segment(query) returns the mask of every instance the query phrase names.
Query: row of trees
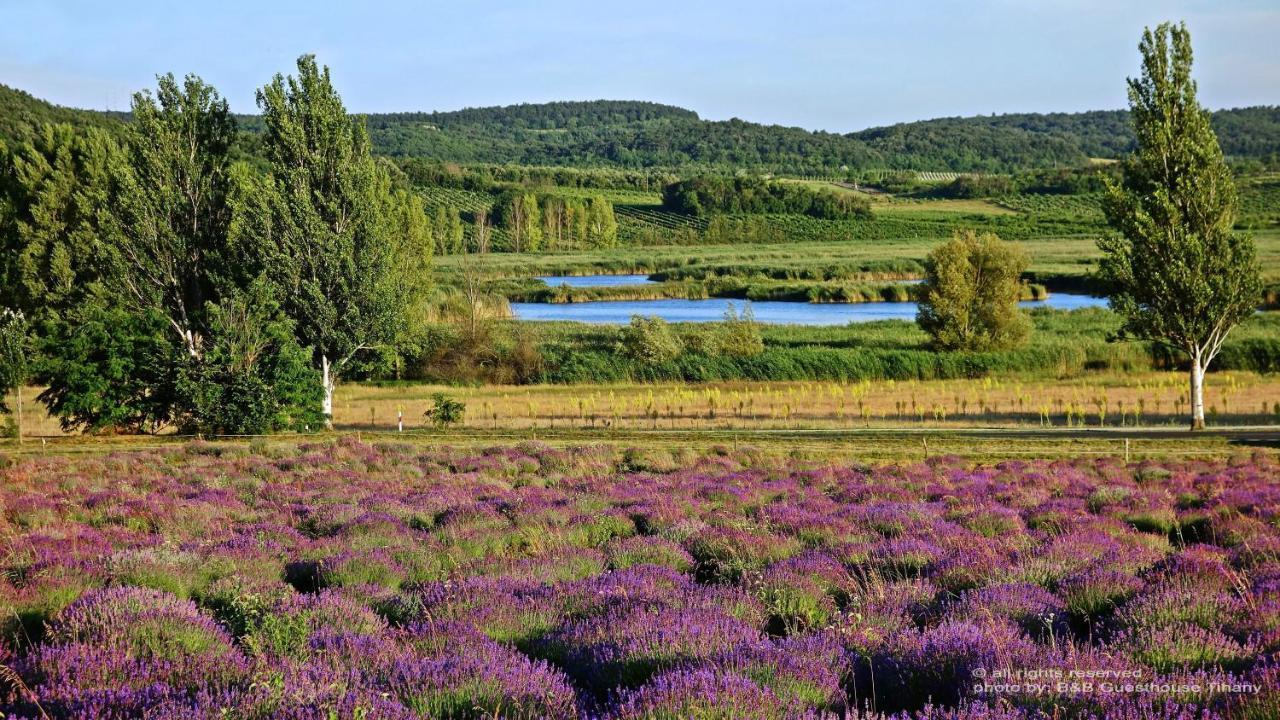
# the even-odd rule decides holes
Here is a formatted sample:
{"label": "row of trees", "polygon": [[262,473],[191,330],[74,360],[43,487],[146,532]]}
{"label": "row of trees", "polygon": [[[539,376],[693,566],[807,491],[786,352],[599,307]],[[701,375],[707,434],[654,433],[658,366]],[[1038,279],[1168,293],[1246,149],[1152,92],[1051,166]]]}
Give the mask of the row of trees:
{"label": "row of trees", "polygon": [[418,196],[394,186],[387,166],[373,158],[363,119],[349,117],[326,69],[306,55],[297,62],[297,76],[277,76],[258,92],[264,162],[252,164],[232,160],[237,124],[217,91],[193,75],[179,83],[172,75],[160,76],[157,91],[136,93],[123,142],[98,129],[47,125],[36,138],[0,155],[0,244],[0,305],[29,318],[40,350],[35,372],[48,388],[40,397],[66,428],[146,430],[172,425],[191,432],[255,432],[328,423],[337,380],[396,344],[414,313],[422,308],[433,248],[432,222]]}
{"label": "row of trees", "polygon": [[669,211],[699,216],[721,213],[746,214],[773,213],[803,214],[822,219],[844,219],[870,216],[870,206],[866,198],[858,194],[814,189],[801,184],[769,181],[755,176],[721,177],[717,176],[701,176],[672,183],[663,189],[663,207]]}
{"label": "row of trees", "polygon": [[536,252],[544,250],[607,248],[616,246],[618,241],[618,225],[612,204],[600,195],[584,199],[554,195],[539,195],[534,192],[518,189],[505,191],[494,204],[497,225],[504,230],[504,241],[500,247],[494,249],[511,252]]}
{"label": "row of trees", "polygon": [[928,194],[935,197],[952,198],[985,198],[1021,193],[1067,195],[1104,192],[1108,183],[1119,179],[1118,165],[1112,164],[1079,168],[1067,168],[1052,170],[1037,170],[1008,175],[964,175],[945,185],[931,189]]}
{"label": "row of trees", "polygon": [[454,255],[466,252],[465,229],[461,213],[457,208],[446,205],[437,205],[428,211],[430,219],[430,232],[436,254],[441,255]]}

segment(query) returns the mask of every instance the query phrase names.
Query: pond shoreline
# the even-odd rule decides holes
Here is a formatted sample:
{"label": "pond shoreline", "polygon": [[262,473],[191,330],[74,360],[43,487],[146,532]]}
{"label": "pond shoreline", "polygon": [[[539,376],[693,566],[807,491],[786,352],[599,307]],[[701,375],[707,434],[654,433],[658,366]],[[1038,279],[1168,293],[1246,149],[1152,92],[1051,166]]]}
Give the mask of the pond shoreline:
{"label": "pond shoreline", "polygon": [[[869,302],[855,303],[786,301],[709,297],[695,299],[661,298],[637,300],[602,300],[558,303],[516,302],[509,305],[514,319],[526,321],[571,321],[595,324],[625,324],[635,315],[658,316],[670,322],[714,322],[722,320],[730,305],[738,312],[749,306],[757,321],[766,324],[824,326],[884,320],[914,321],[917,311],[917,302]],[[1019,304],[1026,309],[1045,307],[1066,310],[1105,306],[1107,300],[1090,296],[1059,293],[1042,300],[1024,301]]]}
{"label": "pond shoreline", "polygon": [[[533,278],[514,284],[507,282],[500,283],[493,289],[513,304],[571,304],[597,302],[643,302],[663,300],[699,300],[718,299],[754,302],[786,302],[816,304],[910,303],[917,299],[920,280],[831,281],[801,279],[783,280],[764,278],[712,278],[704,280],[680,280],[632,282],[641,275],[600,276],[583,276],[577,283],[565,275]],[[1022,301],[1045,301],[1051,297],[1045,285],[1025,283],[1021,297]],[[616,283],[612,278],[626,279]],[[551,286],[548,281],[560,283]]]}

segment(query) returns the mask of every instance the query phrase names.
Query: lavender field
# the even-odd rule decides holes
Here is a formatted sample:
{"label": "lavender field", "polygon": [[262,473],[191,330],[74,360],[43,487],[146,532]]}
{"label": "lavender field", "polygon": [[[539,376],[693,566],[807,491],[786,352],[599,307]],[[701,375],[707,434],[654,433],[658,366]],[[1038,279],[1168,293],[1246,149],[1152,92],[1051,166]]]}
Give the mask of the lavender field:
{"label": "lavender field", "polygon": [[752,450],[623,451],[601,446],[567,450],[532,444],[481,450],[343,441],[247,448],[196,443],[164,450],[0,460],[0,715],[15,718],[879,718],[1277,718],[1280,713],[1280,469],[1268,455],[1231,460],[1124,463],[1119,460],[1015,461],[976,467],[951,457],[905,466],[788,459]]}

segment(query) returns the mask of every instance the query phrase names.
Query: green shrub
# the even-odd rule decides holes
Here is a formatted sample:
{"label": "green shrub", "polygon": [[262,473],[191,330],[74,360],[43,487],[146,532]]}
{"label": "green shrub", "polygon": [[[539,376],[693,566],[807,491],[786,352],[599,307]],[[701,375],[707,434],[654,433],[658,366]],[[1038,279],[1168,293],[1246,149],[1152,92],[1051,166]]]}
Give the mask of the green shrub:
{"label": "green shrub", "polygon": [[617,348],[619,353],[635,361],[647,364],[657,364],[669,362],[680,356],[684,348],[680,340],[667,322],[659,317],[644,317],[636,315],[632,317],[630,324],[622,330],[622,336]]}
{"label": "green shrub", "polygon": [[444,428],[461,423],[465,415],[465,404],[450,397],[443,393],[434,393],[433,398],[433,406],[424,413],[425,417],[437,428]]}
{"label": "green shrub", "polygon": [[723,324],[719,329],[718,352],[729,357],[745,358],[760,355],[764,349],[762,336],[750,305],[748,303],[739,314],[731,304],[726,310]]}

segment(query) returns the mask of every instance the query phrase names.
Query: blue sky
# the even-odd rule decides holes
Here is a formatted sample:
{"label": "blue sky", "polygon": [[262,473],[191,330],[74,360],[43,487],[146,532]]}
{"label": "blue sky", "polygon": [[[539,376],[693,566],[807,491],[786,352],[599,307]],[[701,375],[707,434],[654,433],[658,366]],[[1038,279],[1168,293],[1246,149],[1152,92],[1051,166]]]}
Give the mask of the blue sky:
{"label": "blue sky", "polygon": [[712,119],[736,118],[842,132],[922,118],[1024,111],[1069,111],[1124,107],[1124,77],[1137,73],[1137,42],[1143,25],[1184,18],[1192,30],[1202,102],[1213,108],[1280,103],[1280,1],[981,0],[920,2],[820,2],[804,0],[713,2],[546,0],[539,2],[283,2],[234,0],[182,2],[0,0],[0,82],[73,107],[126,109],[131,91],[153,85],[155,73],[197,73],[218,87],[237,112],[254,112],[254,91],[277,72],[288,72],[299,54],[311,52],[331,68],[349,109],[360,112],[429,110],[566,99],[642,99],[682,105]]}

